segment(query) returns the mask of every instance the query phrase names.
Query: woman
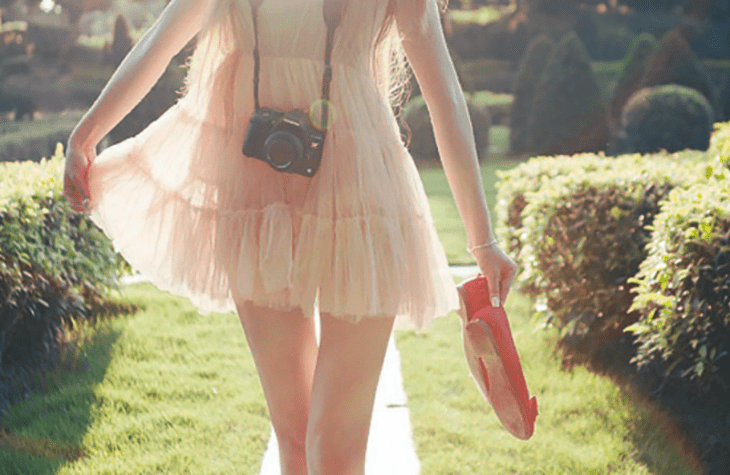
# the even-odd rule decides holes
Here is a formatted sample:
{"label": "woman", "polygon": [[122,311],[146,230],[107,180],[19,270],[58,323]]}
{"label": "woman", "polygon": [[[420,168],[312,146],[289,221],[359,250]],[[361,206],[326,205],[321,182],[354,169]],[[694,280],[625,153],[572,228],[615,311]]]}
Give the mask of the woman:
{"label": "woman", "polygon": [[[64,182],[66,195],[75,210],[89,212],[131,264],[150,277],[157,286],[188,297],[204,311],[236,309],[255,360],[279,445],[282,470],[285,474],[362,474],[375,392],[395,315],[407,315],[417,332],[430,328],[434,318],[458,307],[458,298],[416,169],[401,140],[391,106],[402,98],[406,58],[415,74],[431,114],[440,155],[477,263],[490,284],[490,294],[497,305],[506,299],[515,270],[514,262],[496,245],[480,179],[474,139],[464,97],[445,44],[436,0],[349,0],[335,33],[332,52],[331,114],[320,167],[312,177],[278,171],[262,161],[242,155],[241,147],[255,107],[253,53],[257,42],[260,59],[258,94],[262,108],[319,110],[327,32],[321,0],[264,0],[255,10],[247,0],[172,0],[158,20],[134,47],[69,138]],[[149,91],[173,56],[197,34],[197,47],[191,61],[183,98],[140,134],[95,155],[96,145]],[[313,315],[317,306],[321,317],[321,342],[316,345]]]}

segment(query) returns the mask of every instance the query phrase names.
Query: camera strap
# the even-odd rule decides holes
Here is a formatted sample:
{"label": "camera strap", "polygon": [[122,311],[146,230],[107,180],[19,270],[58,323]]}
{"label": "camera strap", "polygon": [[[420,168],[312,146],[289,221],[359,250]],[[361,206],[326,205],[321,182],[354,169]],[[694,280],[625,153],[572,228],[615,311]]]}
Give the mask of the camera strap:
{"label": "camera strap", "polygon": [[[345,8],[346,0],[323,0],[323,15],[327,30],[324,61],[325,65],[322,82],[322,107],[321,128],[326,131],[328,127],[330,90],[332,75],[331,59],[335,30],[339,26]],[[259,93],[260,71],[260,60],[258,36],[257,21],[257,11],[264,0],[249,0],[252,10],[253,29],[255,40],[253,52],[254,60],[254,68],[253,91],[256,110],[260,109]]]}

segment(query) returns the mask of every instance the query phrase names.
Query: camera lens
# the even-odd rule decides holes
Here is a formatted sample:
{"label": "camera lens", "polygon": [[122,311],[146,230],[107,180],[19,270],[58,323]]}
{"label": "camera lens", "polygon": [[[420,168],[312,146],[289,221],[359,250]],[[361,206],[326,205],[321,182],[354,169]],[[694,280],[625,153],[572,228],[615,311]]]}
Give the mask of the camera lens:
{"label": "camera lens", "polygon": [[278,168],[284,168],[290,165],[293,161],[302,157],[303,153],[303,145],[300,139],[289,131],[276,131],[267,138],[265,145],[268,161],[274,166]]}

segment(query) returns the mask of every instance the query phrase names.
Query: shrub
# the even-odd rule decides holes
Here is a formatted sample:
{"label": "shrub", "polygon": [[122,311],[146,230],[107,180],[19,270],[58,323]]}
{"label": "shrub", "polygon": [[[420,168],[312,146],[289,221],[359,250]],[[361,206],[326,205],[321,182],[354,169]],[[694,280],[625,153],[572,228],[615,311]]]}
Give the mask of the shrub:
{"label": "shrub", "polygon": [[446,32],[447,41],[450,47],[461,60],[469,61],[488,58],[516,62],[524,52],[531,38],[535,35],[539,25],[528,25],[524,22],[511,23],[510,18],[505,17],[482,26],[476,23],[461,23],[451,22]]}
{"label": "shrub", "polygon": [[649,247],[649,254],[634,282],[638,292],[631,310],[640,313],[641,319],[628,329],[637,336],[638,348],[635,362],[641,367],[653,362],[659,362],[664,369],[664,378],[685,378],[698,393],[712,392],[726,403],[730,388],[730,194],[729,180],[713,180],[673,192],[655,220],[653,237]]}
{"label": "shrub", "polygon": [[643,33],[637,37],[623,63],[623,67],[612,91],[610,105],[610,113],[611,123],[615,126],[619,123],[622,111],[625,104],[629,97],[640,88],[644,77],[648,59],[656,49],[658,44],[654,36],[648,33]]}
{"label": "shrub", "polygon": [[[500,183],[499,196],[500,236],[509,240],[511,248],[518,248],[517,258],[522,270],[517,284],[546,305],[548,322],[560,329],[566,341],[572,343],[592,342],[595,348],[620,335],[622,330],[636,319],[636,315],[626,313],[632,302],[631,286],[626,283],[637,271],[646,254],[644,247],[649,237],[648,226],[658,211],[660,201],[671,189],[692,179],[697,175],[697,163],[702,154],[688,153],[677,156],[625,156],[615,160],[593,155],[554,158],[543,164],[544,158],[530,160],[537,163],[508,172],[508,191]],[[518,193],[519,183],[524,183],[525,189]],[[525,170],[533,176],[520,176]],[[511,192],[513,202],[506,202]]]}
{"label": "shrub", "polygon": [[58,143],[65,143],[76,124],[82,115],[81,111],[72,111],[60,114],[46,114],[42,117],[36,119],[32,122],[9,122],[0,123],[0,162],[9,161],[39,161],[41,157],[51,156],[54,152]]}
{"label": "shrub", "polygon": [[[712,135],[709,148],[707,152],[710,162],[705,172],[707,179],[711,178],[713,174],[722,174],[724,170],[730,168],[730,121],[723,123],[716,123],[714,131]],[[721,176],[718,178],[722,179],[725,178]]]}
{"label": "shrub", "polygon": [[531,41],[520,61],[514,81],[513,90],[514,99],[512,105],[510,116],[510,149],[512,153],[519,154],[527,152],[528,121],[538,81],[546,65],[548,57],[554,45],[552,39],[546,35],[540,35]]}
{"label": "shrub", "polygon": [[511,61],[488,59],[478,59],[480,60],[462,61],[458,61],[458,73],[460,81],[464,90],[471,92],[482,90],[488,90],[497,93],[505,93],[510,92],[514,76],[514,63]]}
{"label": "shrub", "polygon": [[34,44],[34,53],[43,58],[49,60],[53,60],[64,57],[70,51],[79,35],[78,30],[59,19],[54,21],[53,18],[63,18],[57,15],[35,16],[28,24],[26,36],[27,40]]}
{"label": "shrub", "polygon": [[14,112],[14,120],[19,121],[23,120],[25,118],[32,120],[37,109],[37,104],[32,98],[27,96],[27,95],[0,90],[0,112]]}
{"label": "shrub", "polygon": [[694,89],[672,84],[670,85],[639,89],[626,103],[621,118],[621,128],[611,146],[611,152],[616,154],[625,153],[649,153],[664,150],[671,152],[687,149],[708,150],[714,119],[713,109],[705,97]]}
{"label": "shrub", "polygon": [[555,14],[574,13],[576,10],[576,2],[569,0],[526,0],[531,10],[538,12],[550,14]]}
{"label": "shrub", "polygon": [[716,93],[706,69],[692,50],[688,42],[679,29],[672,29],[662,37],[656,50],[649,59],[644,78],[642,82],[642,87],[651,87],[670,84],[675,84],[695,89],[701,93],[715,109],[717,105]]}
{"label": "shrub", "polygon": [[32,388],[37,374],[52,366],[64,328],[78,318],[89,318],[101,303],[107,291],[115,288],[118,275],[128,267],[114,251],[111,243],[89,218],[72,210],[62,194],[63,158],[60,151],[49,161],[43,160],[39,163],[6,163],[0,165],[0,362],[0,414],[8,404],[24,399]]}
{"label": "shrub", "polygon": [[491,126],[500,125],[509,126],[509,119],[513,101],[513,95],[504,93],[496,93],[488,91],[479,91],[469,95],[467,99],[474,106],[479,108],[483,107],[487,109],[491,118]]}
{"label": "shrub", "polygon": [[552,50],[538,84],[528,124],[528,150],[536,154],[551,155],[604,150],[608,141],[607,109],[592,71],[589,57],[578,37],[574,32],[570,32],[561,39]]}
{"label": "shrub", "polygon": [[[406,123],[402,133],[407,137],[409,151],[417,163],[427,163],[434,164],[438,162],[439,156],[428,109],[422,96],[417,96],[409,101],[403,109],[402,120]],[[482,159],[486,154],[489,144],[489,130],[491,123],[488,105],[477,106],[472,100],[466,100],[471,119],[479,158]]]}

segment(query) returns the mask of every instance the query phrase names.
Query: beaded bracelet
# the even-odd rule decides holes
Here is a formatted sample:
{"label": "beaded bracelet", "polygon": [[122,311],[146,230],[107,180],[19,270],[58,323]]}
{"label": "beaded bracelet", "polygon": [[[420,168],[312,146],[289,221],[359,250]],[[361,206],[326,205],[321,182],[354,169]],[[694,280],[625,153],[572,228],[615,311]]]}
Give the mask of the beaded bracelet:
{"label": "beaded bracelet", "polygon": [[492,240],[482,244],[476,245],[472,247],[471,248],[467,247],[467,251],[472,254],[474,250],[482,248],[489,248],[493,246],[498,244],[498,243],[497,239],[492,239]]}

